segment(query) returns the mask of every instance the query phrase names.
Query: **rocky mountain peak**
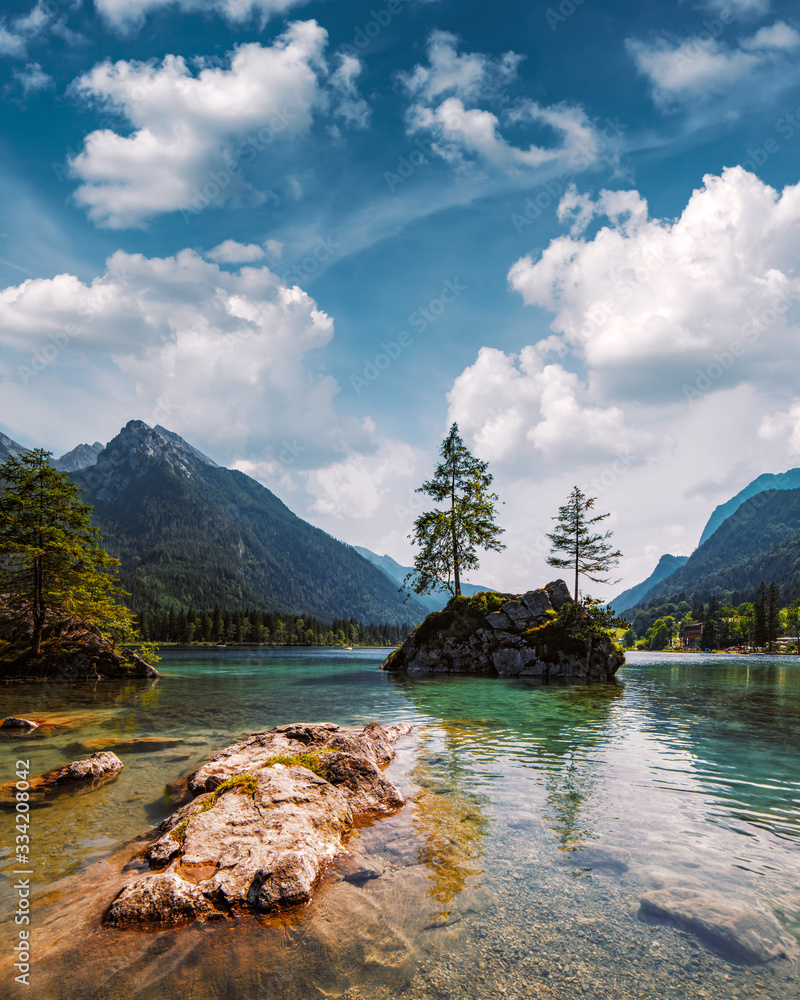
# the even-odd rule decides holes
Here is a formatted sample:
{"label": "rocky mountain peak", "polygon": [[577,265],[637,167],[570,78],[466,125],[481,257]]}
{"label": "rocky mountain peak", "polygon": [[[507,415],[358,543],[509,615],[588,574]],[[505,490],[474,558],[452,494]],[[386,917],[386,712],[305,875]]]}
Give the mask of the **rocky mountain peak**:
{"label": "rocky mountain peak", "polygon": [[157,465],[167,465],[181,478],[192,478],[205,468],[218,466],[210,459],[185,441],[178,435],[158,425],[152,428],[142,420],[130,420],[99,454],[95,465],[84,472],[87,477],[87,484],[96,491],[99,498],[107,500],[127,489],[133,480],[142,479]]}
{"label": "rocky mountain peak", "polygon": [[101,443],[97,441],[93,444],[83,443],[51,462],[58,471],[65,472],[76,472],[90,467],[96,464],[98,456],[105,446]]}
{"label": "rocky mountain peak", "polygon": [[1,432],[0,431],[0,461],[4,461],[13,455],[22,455],[27,450]]}

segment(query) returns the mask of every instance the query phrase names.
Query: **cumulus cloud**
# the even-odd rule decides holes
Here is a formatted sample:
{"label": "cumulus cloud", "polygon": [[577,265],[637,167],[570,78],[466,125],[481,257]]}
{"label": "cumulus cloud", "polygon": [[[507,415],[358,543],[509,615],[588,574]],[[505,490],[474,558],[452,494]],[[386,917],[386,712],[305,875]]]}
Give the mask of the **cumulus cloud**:
{"label": "cumulus cloud", "polygon": [[105,271],[89,283],[67,273],[48,279],[32,279],[0,291],[1,377],[5,404],[12,412],[17,405],[36,410],[55,425],[89,392],[97,413],[139,414],[150,423],[161,423],[208,446],[213,444],[259,463],[276,477],[339,461],[343,453],[374,448],[374,434],[360,421],[336,413],[337,381],[321,371],[320,353],[333,338],[333,321],[299,286],[289,287],[265,266],[244,266],[232,272],[188,249],[171,257],[153,258],[119,251],[109,258]]}
{"label": "cumulus cloud", "polygon": [[262,247],[256,244],[243,244],[228,238],[217,246],[208,251],[204,256],[219,263],[228,263],[237,264],[254,262],[264,257],[265,251]]}
{"label": "cumulus cloud", "polygon": [[365,129],[369,125],[370,113],[369,106],[359,93],[356,82],[363,68],[360,60],[350,55],[342,54],[339,58],[339,65],[330,78],[331,89],[335,96],[333,111],[335,116],[343,118],[348,125]]}
{"label": "cumulus cloud", "polygon": [[[161,64],[129,61],[102,62],[74,83],[74,93],[123,114],[134,130],[126,136],[106,128],[87,135],[82,151],[69,161],[74,175],[82,181],[75,197],[97,224],[114,228],[140,225],[155,214],[177,210],[196,211],[212,203],[220,203],[242,187],[242,168],[271,147],[308,132],[315,114],[328,109],[330,98],[326,61],[327,32],[314,21],[295,22],[269,46],[251,43],[238,46],[223,66],[207,65],[194,75],[182,56],[167,56]],[[355,115],[355,65],[347,64],[349,114]],[[341,99],[343,83],[335,74],[334,92]]]}
{"label": "cumulus cloud", "polygon": [[8,26],[5,19],[0,19],[0,54],[24,58],[27,54],[29,44],[37,40],[53,19],[54,11],[50,9],[40,0],[33,7],[27,14],[16,16]]}
{"label": "cumulus cloud", "polygon": [[272,17],[284,14],[290,9],[303,5],[308,0],[94,0],[96,11],[113,27],[124,32],[140,27],[150,12],[167,7],[173,7],[183,12],[212,13],[222,16],[230,23],[239,25],[257,16],[262,25]]}
{"label": "cumulus cloud", "polygon": [[752,90],[753,81],[757,79],[760,85],[784,86],[796,76],[793,65],[786,57],[800,45],[800,35],[782,21],[768,27],[763,27],[751,37],[744,38],[735,46],[728,46],[706,30],[694,37],[678,41],[661,38],[650,41],[627,39],[626,46],[640,73],[649,79],[653,98],[656,104],[665,108],[705,101],[735,92],[740,95],[744,87]]}
{"label": "cumulus cloud", "polygon": [[[501,172],[514,173],[556,163],[567,163],[574,167],[585,167],[597,159],[602,146],[599,136],[582,108],[564,104],[545,106],[530,100],[520,100],[511,107],[501,107],[496,112],[475,105],[491,101],[501,105],[506,103],[505,91],[509,82],[515,78],[521,56],[509,51],[496,59],[481,53],[458,53],[458,38],[448,32],[432,32],[427,44],[428,63],[400,76],[401,84],[413,100],[406,115],[409,134],[424,132],[431,136],[433,152],[454,163],[472,162]],[[543,146],[533,143],[523,147],[515,146],[502,133],[503,126],[518,127],[526,125],[549,129],[560,141],[553,145]]]}
{"label": "cumulus cloud", "polygon": [[765,415],[762,419],[758,429],[759,438],[767,442],[779,442],[786,450],[787,455],[791,460],[800,457],[800,398],[795,398],[789,406],[784,410]]}
{"label": "cumulus cloud", "polygon": [[475,97],[497,89],[514,78],[522,56],[510,51],[495,59],[481,53],[467,53],[461,54],[457,51],[458,37],[451,33],[437,30],[431,33],[427,41],[428,65],[417,64],[412,71],[400,75],[400,80],[405,89],[416,98],[430,104],[445,94],[457,95],[463,99]]}
{"label": "cumulus cloud", "polygon": [[555,335],[538,345],[543,352],[553,348],[572,351],[588,369],[590,388],[600,395],[660,404],[693,398],[693,393],[707,393],[749,381],[771,382],[797,378],[796,327],[791,319],[800,290],[795,264],[800,246],[800,184],[778,192],[738,166],[704,178],[704,186],[695,192],[677,220],[650,219],[645,201],[635,192],[602,192],[593,203],[571,190],[560,206],[562,218],[579,216],[584,226],[593,215],[609,218],[592,239],[579,238],[575,233],[555,239],[536,262],[528,255],[515,263],[509,273],[509,281],[526,303],[554,313],[551,327]]}
{"label": "cumulus cloud", "polygon": [[14,75],[21,85],[23,90],[26,95],[40,90],[46,89],[54,84],[51,76],[44,71],[39,63],[33,62],[29,62],[22,71],[15,70]]}
{"label": "cumulus cloud", "polygon": [[556,458],[569,461],[590,457],[594,459],[625,454],[652,443],[652,435],[627,426],[623,412],[619,407],[592,404],[586,387],[577,376],[559,364],[545,364],[535,347],[527,346],[516,356],[488,347],[481,348],[477,360],[457,378],[448,396],[450,420],[457,421],[461,430],[470,437],[479,455],[492,461],[520,463],[522,459],[537,457],[550,461]]}
{"label": "cumulus cloud", "polygon": [[342,460],[307,474],[307,490],[315,498],[310,510],[320,515],[332,517],[338,520],[351,519],[363,520],[374,516],[390,493],[406,485],[416,471],[418,464],[418,453],[410,446],[401,442],[384,441],[376,454],[369,456],[352,452]]}

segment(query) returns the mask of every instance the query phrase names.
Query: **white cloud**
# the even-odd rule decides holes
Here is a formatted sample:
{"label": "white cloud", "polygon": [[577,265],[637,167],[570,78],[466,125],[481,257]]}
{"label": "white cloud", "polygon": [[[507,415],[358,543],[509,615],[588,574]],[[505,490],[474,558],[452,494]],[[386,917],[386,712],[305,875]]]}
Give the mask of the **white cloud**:
{"label": "white cloud", "polygon": [[[271,45],[243,44],[228,56],[228,66],[207,66],[194,76],[181,56],[167,56],[161,64],[126,61],[101,63],[73,84],[75,93],[121,112],[134,128],[126,137],[107,129],[87,135],[82,151],[70,161],[73,172],[82,182],[75,195],[97,224],[114,228],[139,225],[156,214],[177,210],[196,211],[212,203],[219,204],[247,185],[242,179],[242,167],[267,150],[309,130],[315,113],[328,109],[330,98],[327,86],[328,70],[324,58],[328,33],[314,21],[292,23]],[[355,68],[349,67],[351,85]]]}
{"label": "white cloud", "polygon": [[232,24],[241,24],[256,16],[263,26],[269,18],[284,14],[292,8],[303,5],[308,0],[94,0],[96,9],[109,24],[121,31],[128,31],[140,27],[148,13],[166,7],[176,7],[182,12],[214,13],[223,17]]}
{"label": "white cloud", "polygon": [[265,266],[243,266],[237,271],[226,270],[188,249],[170,258],[151,258],[119,251],[109,258],[105,272],[87,284],[67,273],[48,279],[32,279],[0,291],[0,372],[5,407],[35,410],[54,425],[81,407],[80,400],[92,399],[93,420],[125,421],[134,413],[151,423],[161,423],[194,440],[263,464],[278,477],[337,461],[344,452],[370,451],[375,445],[373,430],[357,419],[338,415],[335,408],[337,382],[321,370],[321,352],[333,338],[333,321],[297,286],[290,288]]}
{"label": "white cloud", "polygon": [[274,239],[268,239],[264,245],[267,254],[272,261],[280,260],[283,255],[283,243]]}
{"label": "white cloud", "polygon": [[51,76],[44,71],[39,63],[33,62],[29,62],[22,71],[14,70],[14,77],[19,81],[26,95],[49,87],[53,85],[53,80]]}
{"label": "white cloud", "polygon": [[750,50],[771,49],[792,51],[800,45],[800,34],[784,22],[777,22],[773,25],[768,27],[762,27],[752,38],[746,39],[741,43],[743,48]]}
{"label": "white cloud", "polygon": [[217,246],[208,251],[205,255],[208,259],[221,263],[237,264],[254,262],[263,258],[265,254],[264,248],[256,244],[243,244],[228,238]]}
{"label": "white cloud", "polygon": [[418,453],[407,444],[400,442],[384,441],[374,455],[350,454],[344,459],[309,473],[307,477],[307,489],[315,499],[311,507],[312,512],[339,520],[352,519],[362,520],[373,517],[392,490],[404,486],[417,470]]}
{"label": "white cloud", "polygon": [[[427,48],[428,64],[416,66],[409,74],[400,75],[401,83],[414,100],[407,113],[407,129],[410,134],[426,132],[433,137],[432,150],[453,163],[473,162],[503,172],[513,173],[559,163],[568,164],[574,168],[587,166],[597,159],[603,144],[582,108],[564,104],[548,107],[529,100],[520,100],[512,107],[495,112],[471,105],[482,99],[505,103],[504,87],[515,77],[520,57],[511,51],[496,59],[481,53],[459,54],[456,49],[458,38],[450,33],[438,31],[429,36]],[[501,134],[501,125],[518,127],[526,124],[548,128],[561,139],[559,145],[543,146],[532,143],[525,147],[515,146]]]}
{"label": "white cloud", "polygon": [[707,7],[712,10],[719,11],[732,11],[740,16],[751,16],[756,17],[765,15],[769,12],[771,5],[771,0],[707,0]]}
{"label": "white cloud", "polygon": [[800,455],[800,399],[795,398],[786,410],[765,415],[762,419],[758,429],[759,438],[767,442],[779,442],[786,450],[787,456],[791,459],[797,459]]}
{"label": "white cloud", "polygon": [[517,357],[489,347],[481,348],[477,360],[456,379],[448,397],[449,405],[448,420],[458,422],[460,430],[469,436],[480,456],[493,461],[519,463],[537,456],[546,460],[572,461],[576,459],[614,457],[650,445],[654,437],[626,425],[623,411],[617,406],[600,406],[593,404],[586,389],[577,376],[558,364],[545,364],[535,348],[528,346]]}
{"label": "white cloud", "polygon": [[[695,191],[678,220],[648,219],[646,202],[635,192],[602,192],[596,202],[580,205],[584,223],[592,213],[611,218],[590,241],[566,235],[553,241],[536,262],[525,256],[510,269],[509,281],[525,302],[555,313],[550,327],[557,335],[539,346],[543,351],[553,346],[571,349],[587,367],[593,393],[660,404],[690,399],[686,387],[703,394],[753,380],[766,384],[799,377],[795,327],[791,321],[792,306],[800,293],[796,264],[800,243],[800,185],[788,187],[780,194],[738,166],[704,178],[704,187]],[[577,200],[573,191],[564,204],[573,210]]]}
{"label": "white cloud", "polygon": [[19,57],[24,57],[27,52],[26,40],[12,31],[9,31],[4,25],[0,24],[0,54],[5,55]]}
{"label": "white cloud", "polygon": [[779,55],[793,51],[800,43],[800,35],[782,21],[768,27],[763,27],[752,37],[742,39],[737,46],[727,45],[705,31],[696,36],[678,41],[661,38],[647,42],[636,39],[626,39],[626,46],[640,73],[649,78],[653,98],[656,104],[664,108],[729,96],[735,92],[739,103],[741,97],[757,98],[752,86],[757,80],[760,88],[786,86],[796,78],[796,66]]}
{"label": "white cloud", "polygon": [[410,73],[400,74],[400,80],[405,89],[418,100],[432,103],[446,93],[467,99],[497,88],[515,77],[519,63],[523,57],[510,51],[496,60],[482,53],[469,53],[461,54],[457,52],[458,36],[444,31],[433,31],[427,41],[428,66],[418,64]]}
{"label": "white cloud", "polygon": [[335,95],[333,112],[335,116],[343,118],[347,124],[364,129],[369,125],[370,113],[369,106],[361,96],[355,82],[362,70],[362,63],[357,58],[343,53],[339,58],[339,65],[330,78],[330,86]]}
{"label": "white cloud", "polygon": [[6,27],[5,19],[0,20],[0,54],[23,58],[27,55],[28,45],[40,37],[52,19],[55,10],[48,10],[42,0],[37,0],[36,4],[27,14],[18,16],[11,22],[10,28]]}

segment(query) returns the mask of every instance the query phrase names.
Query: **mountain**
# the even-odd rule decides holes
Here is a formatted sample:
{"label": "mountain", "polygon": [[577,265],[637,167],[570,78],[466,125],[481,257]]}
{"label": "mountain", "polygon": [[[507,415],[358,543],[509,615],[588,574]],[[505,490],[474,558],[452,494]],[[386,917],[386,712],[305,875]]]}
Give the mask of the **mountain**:
{"label": "mountain", "polygon": [[756,495],[769,490],[792,490],[800,488],[800,469],[796,468],[780,474],[763,474],[755,479],[731,499],[715,508],[701,535],[699,545],[703,545],[713,534],[722,523],[729,517],[747,500]]}
{"label": "mountain", "polygon": [[96,465],[97,458],[104,447],[100,442],[96,442],[92,445],[81,444],[59,458],[52,460],[52,464],[59,472],[75,472]]}
{"label": "mountain", "polygon": [[[354,546],[355,550],[363,557],[381,570],[393,582],[402,587],[407,574],[414,571],[413,567],[405,567],[387,555],[381,556],[364,547]],[[452,595],[447,590],[425,595],[415,595],[415,599],[429,612],[443,609]],[[461,587],[463,596],[471,596],[476,593],[491,589],[482,586],[462,582]]]}
{"label": "mountain", "polygon": [[27,450],[1,432],[0,433],[0,462],[3,462],[13,455],[21,455]]}
{"label": "mountain", "polygon": [[416,623],[427,614],[417,601],[404,604],[394,584],[357,552],[296,516],[270,491],[241,472],[222,468],[171,431],[132,420],[100,453],[95,465],[72,474],[73,480],[86,491],[81,499],[94,507],[93,518],[109,551],[122,561],[120,576],[134,610],[172,604],[209,608],[213,606],[250,607],[300,614],[307,611],[324,621],[342,617],[393,624]]}
{"label": "mountain", "polygon": [[784,603],[800,595],[800,490],[775,490],[761,491],[743,502],[689,558],[684,565],[650,590],[646,599],[648,604],[669,598],[679,593],[739,593],[739,601],[750,600],[761,581],[778,583]]}
{"label": "mountain", "polygon": [[615,598],[608,602],[617,614],[621,614],[646,599],[655,586],[663,581],[678,569],[685,565],[689,557],[664,554],[660,559],[652,574],[644,581],[624,591]]}

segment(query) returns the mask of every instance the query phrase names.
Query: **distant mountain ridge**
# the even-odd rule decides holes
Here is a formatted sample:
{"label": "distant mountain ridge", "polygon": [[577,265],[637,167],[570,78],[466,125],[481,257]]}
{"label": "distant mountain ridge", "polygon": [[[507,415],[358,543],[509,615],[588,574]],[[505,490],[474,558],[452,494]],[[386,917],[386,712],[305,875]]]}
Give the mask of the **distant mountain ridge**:
{"label": "distant mountain ridge", "polygon": [[[354,546],[355,550],[362,556],[382,571],[386,576],[401,588],[404,584],[407,574],[414,571],[413,567],[403,566],[391,557],[386,555],[381,556],[362,546]],[[444,608],[452,595],[446,589],[434,593],[423,595],[414,595],[414,599],[429,611],[438,611]],[[461,589],[464,596],[471,596],[475,593],[491,589],[482,586],[465,583],[461,583]]]}
{"label": "distant mountain ridge", "polygon": [[704,544],[724,521],[733,514],[745,501],[758,494],[770,490],[792,490],[800,488],[800,468],[795,468],[779,474],[763,474],[752,481],[731,499],[715,508],[701,535],[698,547]]}
{"label": "distant mountain ridge", "polygon": [[0,462],[3,462],[13,455],[22,455],[27,449],[0,432]]}
{"label": "distant mountain ridge", "polygon": [[[96,442],[92,445],[82,443],[59,458],[51,460],[53,467],[62,472],[69,472],[78,471],[95,464],[98,456],[104,447],[100,442]],[[23,454],[28,450],[0,432],[0,462],[4,462],[12,455],[18,456]]]}
{"label": "distant mountain ridge", "polygon": [[643,582],[625,590],[615,598],[608,602],[617,614],[621,614],[646,599],[655,586],[668,577],[678,569],[685,565],[689,558],[688,556],[676,556],[669,554],[664,554],[660,559],[652,574]]}
{"label": "distant mountain ridge", "polygon": [[762,491],[744,501],[690,557],[685,564],[650,590],[645,599],[649,603],[661,599],[666,600],[681,592],[696,593],[727,592],[740,594],[740,600],[747,600],[762,581],[777,583],[781,592],[781,599],[785,603],[800,595],[800,489]]}
{"label": "distant mountain ridge", "polygon": [[221,467],[170,430],[158,426],[153,429],[141,421],[130,421],[99,455],[96,464],[71,475],[85,491],[82,499],[94,507],[93,518],[109,551],[121,560],[121,579],[134,609],[172,605],[183,607],[253,607],[299,614],[308,612],[323,620],[345,617],[400,625],[421,621],[427,611],[415,600],[405,604],[392,581],[353,549],[296,516],[272,492],[243,473]]}
{"label": "distant mountain ridge", "polygon": [[93,466],[104,447],[100,442],[96,442],[92,445],[81,444],[52,462],[53,466],[60,472],[75,472]]}

